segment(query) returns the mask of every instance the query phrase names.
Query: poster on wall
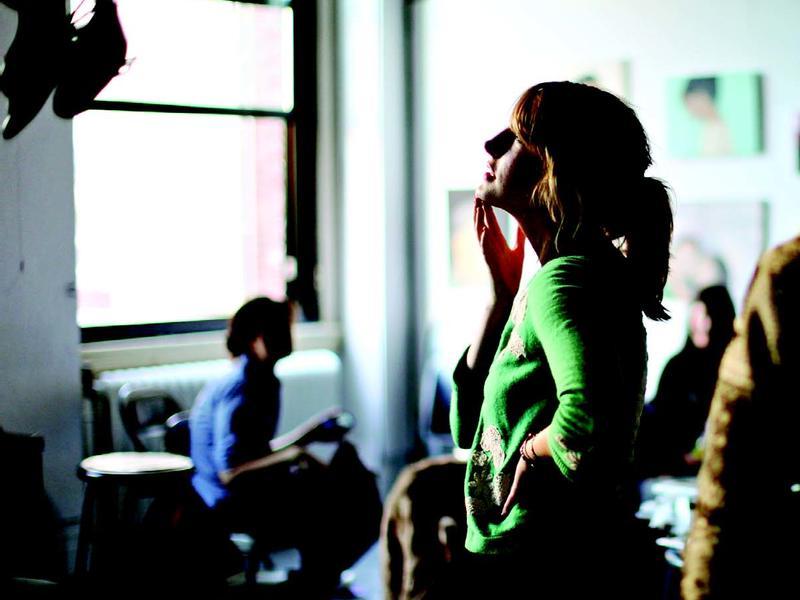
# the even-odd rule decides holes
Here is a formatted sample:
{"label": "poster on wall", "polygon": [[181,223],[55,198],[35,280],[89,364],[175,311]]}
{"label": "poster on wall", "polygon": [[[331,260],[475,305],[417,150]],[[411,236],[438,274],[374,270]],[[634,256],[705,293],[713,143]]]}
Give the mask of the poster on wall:
{"label": "poster on wall", "polygon": [[629,82],[629,63],[625,61],[609,61],[595,64],[575,65],[567,69],[565,78],[571,81],[587,84],[610,92],[619,97],[628,100],[630,95]]}
{"label": "poster on wall", "polygon": [[687,77],[678,77],[668,80],[667,97],[668,147],[672,155],[683,158],[754,155],[763,151],[762,79],[758,73],[730,73]]}
{"label": "poster on wall", "polygon": [[[456,190],[448,192],[449,200],[449,238],[450,260],[450,284],[455,287],[485,286],[489,285],[489,274],[479,246],[473,223],[474,190]],[[507,239],[513,246],[514,240],[511,235],[516,232],[516,222],[507,212],[495,208],[495,213]]]}
{"label": "poster on wall", "polygon": [[669,277],[665,291],[665,298],[690,303],[703,288],[717,284],[726,285],[736,306],[740,307],[759,257],[766,248],[768,207],[767,202],[679,202],[675,208],[674,228]]}

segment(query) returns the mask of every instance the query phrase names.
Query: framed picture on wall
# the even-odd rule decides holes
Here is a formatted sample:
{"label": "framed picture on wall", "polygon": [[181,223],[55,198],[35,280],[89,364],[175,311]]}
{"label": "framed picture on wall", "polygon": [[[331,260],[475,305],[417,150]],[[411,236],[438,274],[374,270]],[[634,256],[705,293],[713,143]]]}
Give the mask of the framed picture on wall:
{"label": "framed picture on wall", "polygon": [[621,98],[628,99],[630,94],[629,63],[625,61],[610,61],[592,64],[574,65],[567,69],[565,78],[571,81],[587,84],[608,91]]}
{"label": "framed picture on wall", "polygon": [[757,73],[730,73],[673,78],[668,81],[667,95],[668,147],[672,155],[685,158],[701,157],[754,155],[763,151],[762,78]]}
{"label": "framed picture on wall", "polygon": [[711,285],[726,284],[737,308],[743,299],[759,257],[766,248],[768,237],[768,204],[762,201],[734,202],[680,202],[675,206],[672,252],[669,276],[665,290],[665,297],[690,303],[700,290]]}
{"label": "framed picture on wall", "polygon": [[[456,190],[448,192],[449,200],[449,238],[450,260],[450,284],[455,287],[484,286],[489,285],[489,277],[488,270],[482,256],[474,228],[473,222],[474,190]],[[513,246],[514,240],[511,236],[515,231],[516,222],[507,212],[495,208],[495,213],[506,237]]]}

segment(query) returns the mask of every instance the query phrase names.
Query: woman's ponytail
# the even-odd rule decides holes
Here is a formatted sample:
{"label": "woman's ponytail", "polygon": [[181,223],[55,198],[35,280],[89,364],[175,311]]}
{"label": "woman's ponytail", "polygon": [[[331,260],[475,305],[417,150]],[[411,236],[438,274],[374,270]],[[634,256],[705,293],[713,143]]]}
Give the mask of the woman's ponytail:
{"label": "woman's ponytail", "polygon": [[626,231],[627,253],[633,272],[643,312],[648,317],[654,320],[669,320],[669,315],[662,303],[663,291],[668,275],[670,254],[669,250],[673,227],[673,215],[667,188],[662,181],[649,177],[643,177],[639,189],[638,198],[634,199],[629,231]]}

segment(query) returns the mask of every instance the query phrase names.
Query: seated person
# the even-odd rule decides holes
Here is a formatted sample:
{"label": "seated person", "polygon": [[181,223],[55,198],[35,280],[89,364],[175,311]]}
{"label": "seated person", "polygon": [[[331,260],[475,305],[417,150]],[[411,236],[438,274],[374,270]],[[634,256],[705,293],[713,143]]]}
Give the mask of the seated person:
{"label": "seated person", "polygon": [[386,500],[381,527],[381,555],[383,594],[385,599],[400,600],[466,597],[458,587],[465,552],[466,514],[463,492],[467,452],[456,448],[452,454],[424,458],[405,467],[397,477]]}
{"label": "seated person", "polygon": [[401,600],[470,597],[458,587],[466,551],[464,545],[466,534],[466,509],[464,501],[464,482],[468,452],[454,447],[449,422],[450,385],[431,360],[423,368],[420,390],[420,432],[430,455],[405,466],[398,474],[386,498],[380,530],[380,555],[384,599]]}
{"label": "seated person", "polygon": [[689,332],[683,349],[669,360],[661,376],[655,398],[645,406],[638,435],[639,453],[638,460],[640,477],[645,478],[665,475],[676,476],[693,476],[699,468],[699,459],[692,454],[703,434],[723,352],[732,337],[735,314],[733,303],[725,286],[715,285],[700,291],[690,309]]}
{"label": "seated person", "polygon": [[[331,481],[325,466],[295,443],[280,449],[272,447],[270,443],[276,432],[280,408],[280,383],[274,372],[276,362],[292,351],[290,306],[260,296],[244,304],[231,319],[227,335],[227,347],[236,362],[235,370],[221,381],[207,385],[200,393],[190,415],[191,455],[197,469],[192,482],[197,493],[228,531],[250,531],[258,541],[265,540],[269,548],[297,547],[301,555],[303,579],[323,590],[334,590],[338,584],[340,572],[355,558],[338,560],[332,527],[337,523],[330,504],[318,500],[329,496]],[[298,437],[300,444],[309,440],[306,435]]]}

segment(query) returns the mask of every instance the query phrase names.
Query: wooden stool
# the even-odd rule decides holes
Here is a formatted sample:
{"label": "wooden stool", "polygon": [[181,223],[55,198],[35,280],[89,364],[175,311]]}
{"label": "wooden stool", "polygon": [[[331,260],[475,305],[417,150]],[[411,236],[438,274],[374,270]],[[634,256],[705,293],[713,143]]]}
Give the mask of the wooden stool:
{"label": "wooden stool", "polygon": [[99,529],[106,524],[101,522],[100,512],[95,520],[96,503],[101,491],[111,491],[123,486],[126,488],[122,519],[132,521],[135,512],[136,502],[139,498],[152,497],[159,493],[178,490],[180,486],[186,484],[193,471],[193,463],[189,457],[161,452],[117,452],[88,457],[78,465],[77,476],[85,483],[84,497],[81,516],[75,571],[76,575],[85,575],[88,571],[90,547]]}

